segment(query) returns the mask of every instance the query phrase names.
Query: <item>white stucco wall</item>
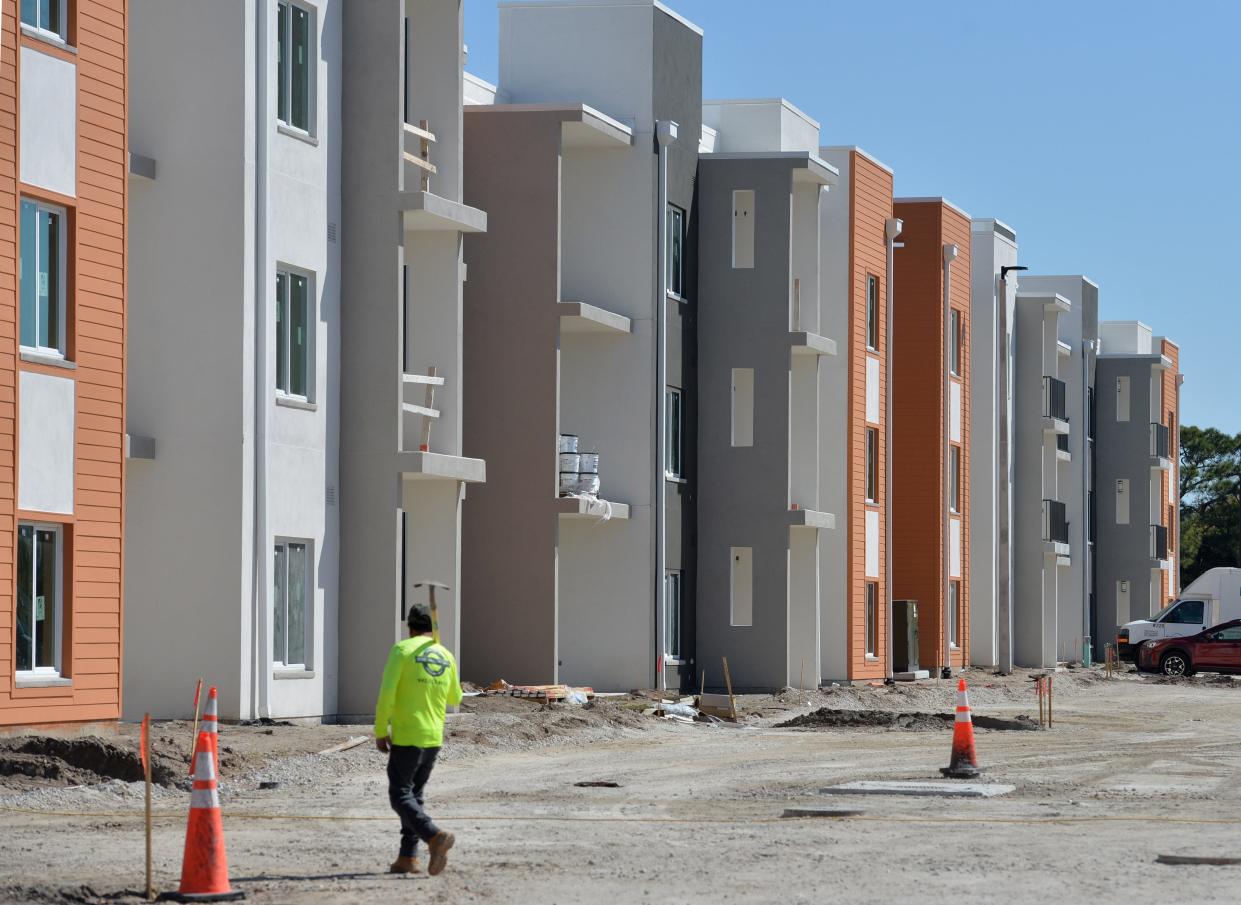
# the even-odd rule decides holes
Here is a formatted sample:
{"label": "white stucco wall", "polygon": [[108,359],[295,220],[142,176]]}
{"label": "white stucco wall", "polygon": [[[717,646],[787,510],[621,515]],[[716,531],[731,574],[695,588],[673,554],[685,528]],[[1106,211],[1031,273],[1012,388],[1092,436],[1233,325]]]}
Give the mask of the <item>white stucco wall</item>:
{"label": "white stucco wall", "polygon": [[19,149],[21,181],[70,196],[76,195],[76,152],[77,110],[76,93],[77,67],[73,64],[24,46],[20,52]]}
{"label": "white stucco wall", "polygon": [[847,574],[851,535],[848,505],[849,452],[847,431],[839,429],[848,420],[850,355],[848,350],[849,222],[849,181],[851,177],[851,156],[847,149],[822,148],[819,155],[839,171],[838,184],[824,195],[820,207],[820,332],[837,342],[837,355],[822,358],[819,369],[820,508],[836,515],[836,530],[818,532],[820,586],[820,661],[821,679],[842,679],[848,676],[848,601]]}
{"label": "white stucco wall", "polygon": [[[272,90],[268,176],[267,296],[257,300],[255,315],[266,319],[268,396],[258,403],[268,405],[267,514],[268,556],[276,538],[309,540],[314,556],[314,569],[309,583],[308,648],[314,651],[313,680],[273,680],[270,692],[273,715],[281,717],[311,717],[335,713],[338,546],[337,508],[326,503],[327,488],[338,486],[337,472],[340,305],[340,167],[339,156],[341,16],[339,0],[309,0],[315,12],[317,42],[312,53],[316,82],[311,93],[313,143],[278,131],[275,119],[276,43],[274,7],[267,81]],[[275,385],[275,271],[286,266],[308,274],[312,301],[310,347],[311,410],[277,404]],[[261,604],[271,609],[271,581],[263,582]],[[328,223],[337,225],[338,242],[328,240]],[[259,639],[258,650],[271,652],[270,640]]]}
{"label": "white stucco wall", "polygon": [[75,382],[69,379],[22,371],[19,376],[18,508],[27,510],[68,514],[74,512],[74,460]]}
{"label": "white stucco wall", "polygon": [[[652,7],[644,4],[572,5],[540,5],[499,6],[499,82],[512,103],[585,103],[645,133],[653,132],[653,70],[650,64],[653,52]],[[607,41],[582,39],[584,35],[607,36]]]}

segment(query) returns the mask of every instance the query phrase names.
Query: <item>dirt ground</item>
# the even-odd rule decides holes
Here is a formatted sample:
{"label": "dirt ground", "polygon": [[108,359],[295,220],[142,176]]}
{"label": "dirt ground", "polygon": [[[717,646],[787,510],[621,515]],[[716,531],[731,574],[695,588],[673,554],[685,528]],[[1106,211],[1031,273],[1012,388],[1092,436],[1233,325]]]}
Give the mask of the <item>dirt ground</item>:
{"label": "dirt ground", "polygon": [[[433,899],[445,905],[472,902],[800,902],[1107,903],[1141,900],[1234,903],[1241,899],[1241,866],[1172,866],[1155,863],[1158,855],[1241,855],[1241,682],[1209,676],[1167,681],[1127,674],[1108,681],[1096,670],[1075,670],[1055,675],[1055,728],[1047,730],[978,729],[978,752],[988,780],[1017,787],[1007,796],[983,800],[845,796],[824,793],[825,786],[860,779],[937,779],[949,756],[950,723],[925,716],[952,711],[951,683],[848,688],[741,698],[738,726],[672,722],[643,714],[641,697],[602,700],[589,708],[541,707],[527,702],[473,698],[450,721],[450,737],[428,791],[428,808],[459,839],[444,876],[393,877],[382,872],[395,853],[397,822],[387,807],[383,757],[369,743],[335,755],[316,753],[367,731],[365,726],[223,726],[221,734],[225,823],[232,882],[258,903],[323,903]],[[78,755],[45,741],[34,753],[20,750],[38,736],[16,736],[1,740],[0,797],[0,902],[129,902],[142,883],[142,785],[105,776],[107,757]],[[175,777],[155,795],[156,887],[176,888],[189,795]],[[971,670],[971,702],[977,715],[1024,727],[1018,717],[1038,715],[1030,674],[1000,678]],[[169,722],[154,732],[171,774],[180,774],[190,727]],[[780,819],[785,808],[855,808],[863,813],[846,819]],[[57,752],[79,760],[49,777],[24,764],[57,762]],[[135,730],[127,725],[102,742],[131,753]],[[778,728],[778,724],[826,709],[808,728]],[[613,780],[617,788],[580,788],[575,782]]]}

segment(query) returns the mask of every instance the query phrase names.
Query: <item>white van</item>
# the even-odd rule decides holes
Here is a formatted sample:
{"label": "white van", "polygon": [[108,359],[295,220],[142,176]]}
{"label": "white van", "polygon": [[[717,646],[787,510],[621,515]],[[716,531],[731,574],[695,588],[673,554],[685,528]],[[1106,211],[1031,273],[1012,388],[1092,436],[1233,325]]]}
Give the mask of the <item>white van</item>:
{"label": "white van", "polygon": [[1196,634],[1211,626],[1241,617],[1241,568],[1217,567],[1207,571],[1182,591],[1180,597],[1151,618],[1129,622],[1120,628],[1117,635],[1118,653],[1123,660],[1135,660],[1138,646],[1144,641],[1186,636]]}

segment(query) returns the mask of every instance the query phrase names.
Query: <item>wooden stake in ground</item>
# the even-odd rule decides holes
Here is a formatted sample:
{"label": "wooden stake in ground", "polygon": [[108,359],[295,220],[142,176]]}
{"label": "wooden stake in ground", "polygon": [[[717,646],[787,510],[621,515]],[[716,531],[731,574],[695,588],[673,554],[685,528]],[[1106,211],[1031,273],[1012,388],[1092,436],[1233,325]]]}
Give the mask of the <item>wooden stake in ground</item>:
{"label": "wooden stake in ground", "polygon": [[1053,724],[1052,710],[1053,690],[1053,676],[1047,675],[1047,723],[1049,729]]}
{"label": "wooden stake in ground", "polygon": [[147,901],[155,901],[152,873],[152,791],[150,745],[150,717],[148,712],[143,718],[140,735],[140,755],[143,767],[145,784],[145,883]]}
{"label": "wooden stake in ground", "polygon": [[732,718],[735,722],[737,716],[733,691],[727,657],[723,658],[723,668],[726,680],[726,684],[729,700]]}
{"label": "wooden stake in ground", "polygon": [[700,681],[700,699],[705,693],[705,678],[706,672],[705,668],[701,670]]}
{"label": "wooden stake in ground", "polygon": [[191,740],[189,759],[192,768],[194,752],[197,740],[200,709],[201,692],[204,679],[200,676],[197,681],[196,690],[194,696],[194,715],[193,732]]}
{"label": "wooden stake in ground", "polygon": [[437,588],[446,590],[450,589],[448,585],[434,581],[422,581],[414,584],[414,588],[420,588],[426,585],[429,589],[429,605],[432,624],[432,633],[433,639],[436,644],[440,644],[440,638],[438,618],[438,610],[436,598],[436,592]]}

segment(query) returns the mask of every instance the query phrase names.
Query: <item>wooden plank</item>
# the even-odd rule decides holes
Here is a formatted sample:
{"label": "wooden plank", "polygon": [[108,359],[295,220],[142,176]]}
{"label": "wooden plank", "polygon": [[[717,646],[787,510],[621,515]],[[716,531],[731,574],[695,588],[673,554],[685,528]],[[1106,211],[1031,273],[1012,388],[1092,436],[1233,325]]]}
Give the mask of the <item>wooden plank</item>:
{"label": "wooden plank", "polygon": [[405,162],[424,170],[429,174],[433,175],[437,173],[435,165],[423,160],[419,157],[408,152],[402,152]]}

